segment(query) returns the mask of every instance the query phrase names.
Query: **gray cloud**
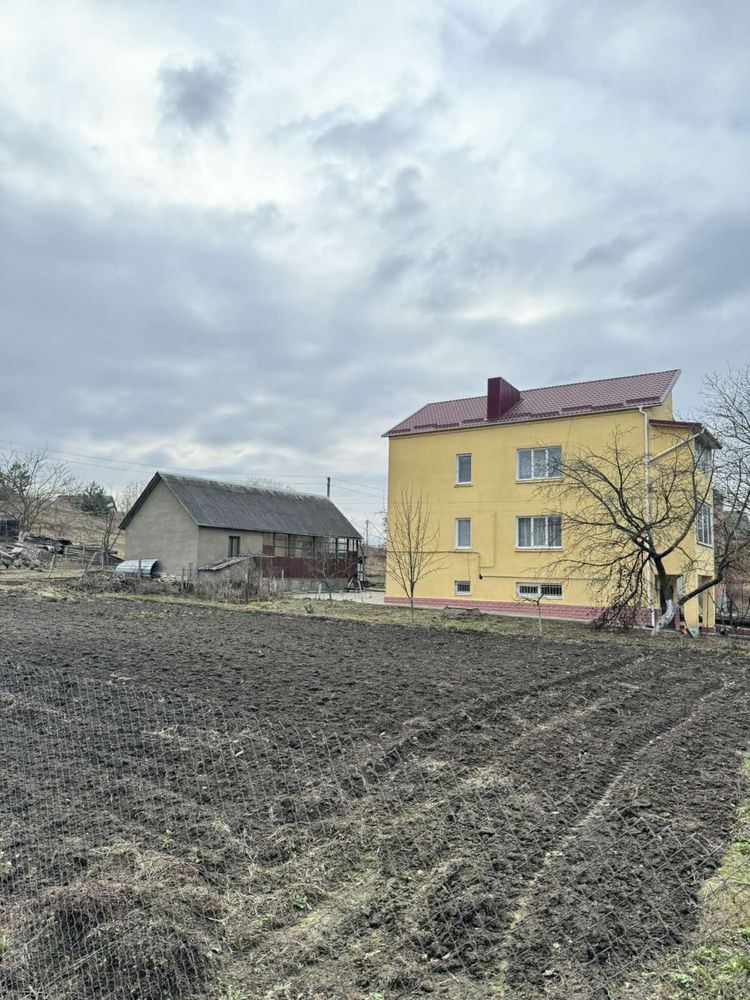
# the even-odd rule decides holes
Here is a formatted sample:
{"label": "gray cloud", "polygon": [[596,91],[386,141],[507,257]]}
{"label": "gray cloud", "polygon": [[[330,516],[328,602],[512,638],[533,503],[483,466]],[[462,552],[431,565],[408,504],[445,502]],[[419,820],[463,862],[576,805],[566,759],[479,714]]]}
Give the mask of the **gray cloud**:
{"label": "gray cloud", "polygon": [[368,120],[349,117],[324,129],[316,138],[314,144],[319,151],[347,156],[364,156],[370,158],[380,158],[405,145],[417,135],[420,127],[418,122],[396,110],[391,109]]}
{"label": "gray cloud", "polygon": [[221,138],[225,138],[227,134],[226,118],[231,108],[237,81],[236,66],[226,62],[215,64],[199,61],[187,66],[164,65],[159,73],[160,94],[159,103],[162,123],[168,127],[191,133],[210,132]]}
{"label": "gray cloud", "polygon": [[728,303],[737,296],[750,299],[750,283],[748,277],[748,261],[750,257],[750,215],[735,217],[718,216],[687,232],[649,267],[644,267],[627,286],[628,293],[636,300],[647,300],[665,297],[682,309],[708,307]]}
{"label": "gray cloud", "polygon": [[585,270],[589,268],[614,266],[621,263],[635,250],[644,244],[646,238],[629,234],[620,234],[610,240],[592,245],[574,264],[574,270]]}
{"label": "gray cloud", "polygon": [[410,148],[428,129],[432,120],[445,109],[446,103],[444,96],[438,93],[418,103],[399,97],[377,114],[367,115],[348,105],[340,106],[319,115],[307,116],[283,123],[272,132],[277,140],[300,137],[307,140],[315,151],[326,156],[340,157],[344,159],[382,161],[396,153]]}
{"label": "gray cloud", "polygon": [[[750,135],[741,128],[750,96],[746,45],[749,6],[720,0],[722,18],[698,2],[568,4],[523,0],[507,10],[464,0],[433,3],[417,27],[407,8],[396,7],[387,34],[367,1],[341,8],[311,0],[302,18],[271,4],[248,26],[245,3],[219,0],[210,13],[203,4],[153,0],[128,6],[128,31],[117,32],[110,5],[76,4],[66,16],[71,39],[102,38],[108,47],[80,45],[83,79],[102,71],[102,60],[122,58],[95,100],[57,66],[29,15],[29,43],[0,67],[0,82],[13,107],[0,118],[0,313],[5,368],[0,413],[4,437],[149,462],[290,478],[308,470],[382,486],[385,472],[383,430],[428,400],[480,393],[488,375],[503,375],[523,387],[678,365],[685,369],[677,404],[688,409],[704,371],[745,359],[748,293]],[[154,79],[158,106],[165,142],[153,142]],[[240,80],[253,72],[253,104],[241,104]],[[232,62],[218,63],[200,52],[228,52]],[[169,62],[169,52],[191,52],[183,64]],[[231,143],[193,142],[197,137],[229,137]],[[368,502],[351,495],[353,516]],[[173,143],[191,155],[171,156]]]}
{"label": "gray cloud", "polygon": [[396,220],[405,220],[410,221],[424,213],[429,208],[422,194],[423,180],[423,175],[420,169],[414,166],[409,166],[401,169],[395,178],[392,185],[392,199],[385,212],[385,216],[389,221]]}

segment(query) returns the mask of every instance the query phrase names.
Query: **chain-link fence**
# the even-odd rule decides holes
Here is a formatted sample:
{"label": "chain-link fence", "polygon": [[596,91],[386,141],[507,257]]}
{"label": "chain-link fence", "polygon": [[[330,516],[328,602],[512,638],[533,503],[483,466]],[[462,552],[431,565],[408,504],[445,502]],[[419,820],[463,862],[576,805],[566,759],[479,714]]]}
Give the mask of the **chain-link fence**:
{"label": "chain-link fence", "polygon": [[[452,733],[457,753],[437,753],[436,722],[413,719],[400,736],[359,742],[322,726],[272,727],[218,706],[142,689],[124,676],[102,684],[6,663],[0,670],[0,996],[15,1000],[242,1000],[261,998],[392,998],[425,996],[592,999],[636,994],[642,972],[692,934],[698,921],[701,886],[716,870],[726,849],[726,834],[669,818],[669,806],[649,798],[649,786],[668,762],[657,757],[636,782],[628,770],[663,734],[671,736],[670,754],[684,753],[681,716],[656,721],[651,741],[613,755],[624,763],[586,783],[595,763],[580,760],[580,782],[561,784],[557,762],[578,751],[563,735],[540,759],[527,756],[549,726],[540,710],[506,734],[506,759],[515,745],[517,767],[486,761],[487,726],[467,716]],[[605,709],[572,706],[573,713]],[[736,893],[750,891],[738,877]]]}

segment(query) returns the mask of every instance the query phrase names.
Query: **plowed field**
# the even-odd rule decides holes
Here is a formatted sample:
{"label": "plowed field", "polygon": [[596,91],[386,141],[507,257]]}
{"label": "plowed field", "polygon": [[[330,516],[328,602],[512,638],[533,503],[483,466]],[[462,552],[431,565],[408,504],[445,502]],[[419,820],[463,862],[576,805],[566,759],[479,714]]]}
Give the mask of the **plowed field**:
{"label": "plowed field", "polygon": [[688,935],[695,922],[697,889],[717,866],[728,837],[738,796],[738,767],[750,741],[748,662],[729,644],[697,649],[682,640],[615,644],[506,637],[101,600],[53,602],[17,595],[0,596],[0,996],[20,1000],[221,1000],[441,997],[590,1000],[609,997]]}

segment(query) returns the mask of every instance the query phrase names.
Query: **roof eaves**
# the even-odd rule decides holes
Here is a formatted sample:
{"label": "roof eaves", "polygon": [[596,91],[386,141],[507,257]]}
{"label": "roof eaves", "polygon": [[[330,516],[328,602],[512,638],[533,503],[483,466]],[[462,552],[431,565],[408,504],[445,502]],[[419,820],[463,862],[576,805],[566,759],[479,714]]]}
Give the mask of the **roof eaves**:
{"label": "roof eaves", "polygon": [[700,421],[682,421],[657,418],[649,421],[651,425],[659,427],[670,428],[680,430],[689,430],[694,431],[696,437],[703,437],[715,450],[724,448],[718,438]]}

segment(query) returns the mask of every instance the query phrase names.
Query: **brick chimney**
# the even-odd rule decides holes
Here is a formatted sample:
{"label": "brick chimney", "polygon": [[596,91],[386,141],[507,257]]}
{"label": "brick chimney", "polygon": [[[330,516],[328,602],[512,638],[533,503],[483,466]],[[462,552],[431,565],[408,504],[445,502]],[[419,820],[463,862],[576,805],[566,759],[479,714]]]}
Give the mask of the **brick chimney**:
{"label": "brick chimney", "polygon": [[498,420],[520,400],[521,394],[517,389],[501,377],[488,378],[487,391],[487,421]]}

